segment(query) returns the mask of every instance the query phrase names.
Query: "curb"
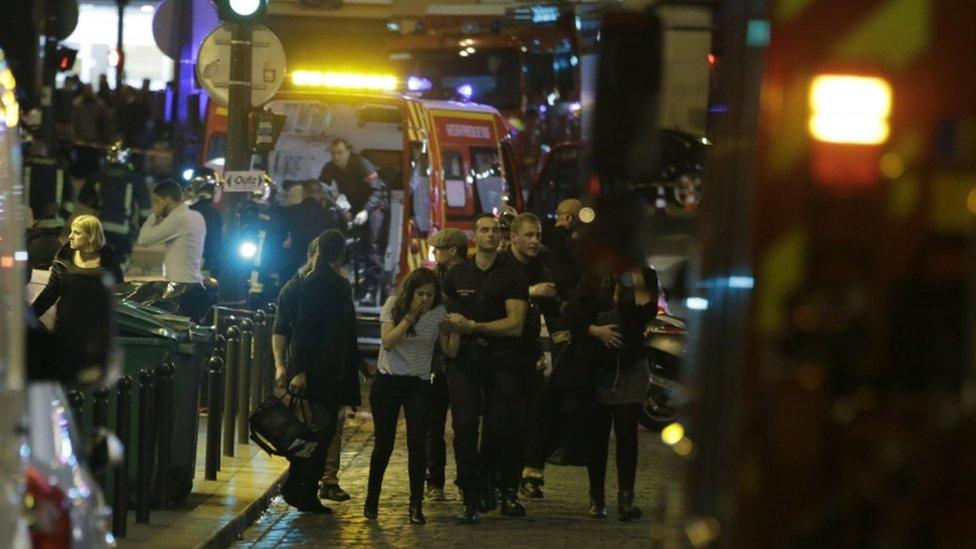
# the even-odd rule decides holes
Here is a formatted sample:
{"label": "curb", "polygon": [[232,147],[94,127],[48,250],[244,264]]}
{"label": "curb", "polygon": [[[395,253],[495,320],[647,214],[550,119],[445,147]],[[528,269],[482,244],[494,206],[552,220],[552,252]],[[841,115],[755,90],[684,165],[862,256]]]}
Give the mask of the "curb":
{"label": "curb", "polygon": [[262,495],[250,503],[242,512],[213,532],[210,538],[198,547],[206,549],[221,549],[227,547],[241,538],[245,530],[254,523],[269,506],[272,499],[278,495],[281,486],[288,474],[286,470],[268,487]]}

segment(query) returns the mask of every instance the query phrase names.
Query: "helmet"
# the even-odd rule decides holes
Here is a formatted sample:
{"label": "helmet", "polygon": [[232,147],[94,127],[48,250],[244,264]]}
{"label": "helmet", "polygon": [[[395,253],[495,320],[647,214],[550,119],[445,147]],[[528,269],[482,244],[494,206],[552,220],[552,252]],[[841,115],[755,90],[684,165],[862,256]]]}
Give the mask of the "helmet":
{"label": "helmet", "polygon": [[498,214],[499,227],[502,232],[509,232],[511,224],[517,216],[517,212],[509,206],[505,206]]}
{"label": "helmet", "polygon": [[213,200],[216,192],[217,180],[215,175],[201,173],[192,177],[189,183],[189,194],[200,200]]}
{"label": "helmet", "polygon": [[106,160],[111,164],[126,164],[130,153],[129,149],[125,147],[122,141],[115,141],[109,148],[106,155]]}
{"label": "helmet", "polygon": [[268,204],[274,203],[277,192],[277,186],[271,177],[266,174],[264,174],[262,183],[259,189],[253,192],[251,197],[255,200]]}

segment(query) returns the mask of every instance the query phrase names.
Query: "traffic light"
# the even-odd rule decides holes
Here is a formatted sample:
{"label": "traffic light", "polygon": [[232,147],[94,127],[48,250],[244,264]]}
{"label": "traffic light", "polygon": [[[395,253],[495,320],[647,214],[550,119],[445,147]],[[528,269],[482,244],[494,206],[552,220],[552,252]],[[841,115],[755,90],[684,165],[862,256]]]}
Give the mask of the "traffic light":
{"label": "traffic light", "polygon": [[55,56],[56,66],[56,70],[59,72],[63,72],[70,71],[74,65],[79,50],[59,45]]}
{"label": "traffic light", "polygon": [[219,18],[224,21],[248,22],[259,21],[267,14],[268,0],[214,0],[218,11]]}

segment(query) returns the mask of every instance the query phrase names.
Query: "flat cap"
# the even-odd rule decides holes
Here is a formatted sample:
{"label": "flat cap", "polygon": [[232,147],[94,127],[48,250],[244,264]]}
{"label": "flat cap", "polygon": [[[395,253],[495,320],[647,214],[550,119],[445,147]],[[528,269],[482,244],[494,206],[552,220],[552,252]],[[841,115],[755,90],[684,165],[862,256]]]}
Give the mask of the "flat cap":
{"label": "flat cap", "polygon": [[455,228],[445,228],[432,236],[429,240],[429,245],[436,248],[466,247],[468,244],[468,236],[462,231]]}

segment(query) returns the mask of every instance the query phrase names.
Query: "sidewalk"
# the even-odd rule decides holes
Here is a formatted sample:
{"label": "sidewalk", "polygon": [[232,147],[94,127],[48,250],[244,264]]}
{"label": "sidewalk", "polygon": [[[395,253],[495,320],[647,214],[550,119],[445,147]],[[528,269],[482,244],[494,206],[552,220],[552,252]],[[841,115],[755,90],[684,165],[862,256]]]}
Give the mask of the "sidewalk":
{"label": "sidewalk", "polygon": [[216,481],[204,480],[204,460],[206,444],[206,415],[202,414],[199,423],[197,466],[195,473],[192,493],[185,502],[163,510],[152,510],[149,524],[135,524],[135,512],[130,509],[127,537],[118,539],[119,548],[169,548],[188,549],[200,547],[225,547],[239,537],[245,528],[260,516],[277,490],[278,485],[287,468],[287,461],[279,457],[271,457],[252,443],[248,445],[237,444],[234,458],[222,457],[222,466]]}

